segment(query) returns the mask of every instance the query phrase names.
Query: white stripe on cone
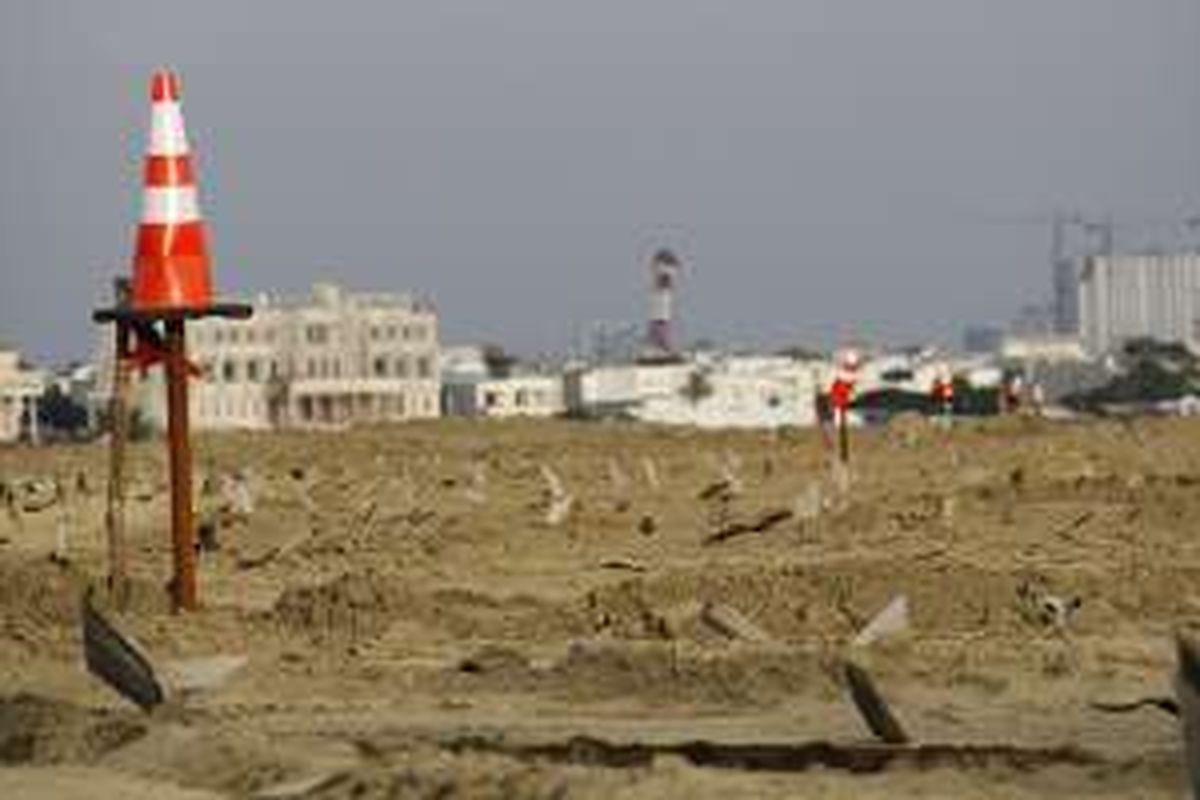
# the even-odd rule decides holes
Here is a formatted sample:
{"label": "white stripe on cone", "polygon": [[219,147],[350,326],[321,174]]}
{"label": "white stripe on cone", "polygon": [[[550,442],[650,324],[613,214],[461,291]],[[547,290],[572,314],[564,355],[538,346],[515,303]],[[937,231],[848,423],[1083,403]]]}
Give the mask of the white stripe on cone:
{"label": "white stripe on cone", "polygon": [[176,156],[189,154],[189,150],[181,108],[178,103],[165,101],[152,103],[151,132],[148,155],[155,156]]}
{"label": "white stripe on cone", "polygon": [[154,224],[177,224],[197,221],[201,218],[195,186],[179,186],[177,187],[146,187],[143,196],[142,222]]}

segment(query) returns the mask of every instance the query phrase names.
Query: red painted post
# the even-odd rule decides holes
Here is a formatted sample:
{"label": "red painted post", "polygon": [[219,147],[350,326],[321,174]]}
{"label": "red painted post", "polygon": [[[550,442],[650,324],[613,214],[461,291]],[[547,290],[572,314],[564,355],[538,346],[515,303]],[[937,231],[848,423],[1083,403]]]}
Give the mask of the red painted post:
{"label": "red painted post", "polygon": [[168,439],[171,491],[171,511],[174,572],[171,585],[174,610],[194,611],[198,606],[198,596],[196,579],[196,553],[192,501],[192,467],[189,438],[188,399],[188,370],[184,322],[182,318],[169,318],[166,322],[166,370],[168,402]]}

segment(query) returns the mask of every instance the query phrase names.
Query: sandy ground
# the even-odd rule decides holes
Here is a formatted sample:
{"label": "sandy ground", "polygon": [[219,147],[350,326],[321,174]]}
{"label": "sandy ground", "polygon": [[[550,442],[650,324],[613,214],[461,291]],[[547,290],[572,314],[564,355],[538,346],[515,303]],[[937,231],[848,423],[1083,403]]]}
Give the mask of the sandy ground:
{"label": "sandy ground", "polygon": [[[129,511],[134,591],[124,611],[106,604],[103,533],[105,449],[102,445],[0,451],[0,481],[61,478],[67,502],[8,514],[0,508],[0,797],[607,798],[851,797],[860,798],[1185,797],[1177,723],[1155,708],[1113,716],[1091,704],[1170,694],[1174,629],[1200,619],[1200,423],[1178,419],[1060,425],[1013,417],[941,430],[914,419],[855,436],[853,470],[831,470],[818,433],[704,433],[607,424],[449,422],[329,433],[200,437],[195,446],[198,475],[245,470],[256,498],[253,516],[221,530],[222,548],[201,558],[202,612],[173,617],[162,596],[169,563],[164,446],[153,441],[132,450]],[[83,671],[77,604],[89,582],[117,624],[136,639],[164,675],[170,661],[218,655],[247,656],[247,664],[219,688],[188,693],[162,713],[145,716]],[[851,746],[872,741],[841,683],[839,664],[847,655],[868,669],[917,743],[1009,747],[1003,752],[898,758],[863,772],[803,748],[819,741]],[[787,767],[754,771],[746,761],[716,765],[678,749],[697,740],[726,750],[757,745],[794,750]],[[910,627],[863,648],[849,643],[867,621],[900,592],[910,601]],[[1047,620],[1022,598],[1022,588],[1083,604],[1063,625]],[[754,629],[734,636],[712,623],[705,604],[740,613]],[[571,498],[569,510],[549,520],[547,467]],[[787,519],[712,543],[712,534],[766,519],[772,511]],[[622,762],[617,745],[648,745]],[[720,480],[733,486],[704,500],[704,490]]]}

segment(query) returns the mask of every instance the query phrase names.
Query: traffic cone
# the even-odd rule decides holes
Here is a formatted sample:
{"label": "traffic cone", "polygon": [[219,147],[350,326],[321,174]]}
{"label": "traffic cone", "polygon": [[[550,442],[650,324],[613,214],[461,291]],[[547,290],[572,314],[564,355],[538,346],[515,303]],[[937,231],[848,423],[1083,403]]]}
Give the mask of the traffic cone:
{"label": "traffic cone", "polygon": [[210,264],[204,227],[198,204],[195,178],[180,105],[179,79],[171,71],[157,71],[151,80],[152,120],[145,164],[143,206],[137,234],[133,268],[132,307],[139,311],[208,308],[212,302]]}

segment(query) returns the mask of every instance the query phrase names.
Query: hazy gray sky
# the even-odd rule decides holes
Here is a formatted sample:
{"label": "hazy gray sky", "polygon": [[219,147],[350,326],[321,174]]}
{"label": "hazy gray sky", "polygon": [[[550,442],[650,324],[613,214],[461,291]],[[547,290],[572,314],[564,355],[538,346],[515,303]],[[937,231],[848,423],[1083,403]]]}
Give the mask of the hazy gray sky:
{"label": "hazy gray sky", "polygon": [[423,2],[165,2],[5,0],[0,14],[0,334],[41,359],[86,355],[91,345],[90,309],[105,295],[109,275],[128,271],[148,110],[146,79],[159,64],[182,71],[184,104],[222,293],[302,289],[321,276],[363,289],[413,290],[438,302],[448,340],[494,338],[524,352],[566,348],[577,325],[645,316],[646,258],[659,243],[678,247],[687,262],[680,307],[685,332],[745,343],[830,342],[849,336],[952,340],[966,320],[1007,320],[1021,303],[1048,292],[1048,227],[1034,222],[1059,207],[1139,221],[1178,218],[1200,211],[1200,2],[1185,0],[430,0]]}

